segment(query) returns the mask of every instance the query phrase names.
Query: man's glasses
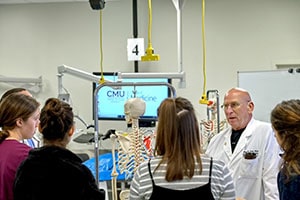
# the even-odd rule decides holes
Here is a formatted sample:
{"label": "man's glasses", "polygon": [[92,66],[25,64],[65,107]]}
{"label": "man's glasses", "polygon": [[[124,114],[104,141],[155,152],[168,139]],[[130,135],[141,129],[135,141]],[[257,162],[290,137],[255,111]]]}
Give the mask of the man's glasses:
{"label": "man's glasses", "polygon": [[234,110],[238,108],[241,104],[237,102],[234,102],[230,103],[221,105],[221,108],[225,110],[226,110],[230,107]]}

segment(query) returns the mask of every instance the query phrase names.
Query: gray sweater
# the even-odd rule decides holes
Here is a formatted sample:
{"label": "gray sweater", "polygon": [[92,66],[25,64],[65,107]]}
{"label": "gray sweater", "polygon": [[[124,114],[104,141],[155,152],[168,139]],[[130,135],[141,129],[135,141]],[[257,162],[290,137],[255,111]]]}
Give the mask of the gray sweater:
{"label": "gray sweater", "polygon": [[[159,186],[171,189],[180,190],[190,189],[198,187],[204,185],[208,183],[209,179],[210,157],[205,155],[201,155],[202,162],[203,168],[201,176],[199,174],[199,170],[195,170],[195,173],[192,179],[185,177],[183,180],[171,182],[167,182],[165,179],[166,165],[162,164],[159,169],[154,172],[158,164],[161,160],[161,157],[157,157],[151,160],[151,170],[155,184]],[[212,193],[215,199],[230,200],[235,200],[235,193],[234,186],[232,178],[228,169],[222,161],[213,160],[212,172],[211,183],[211,187]],[[152,193],[152,184],[151,179],[149,174],[147,162],[141,164],[135,174],[130,187],[130,200],[148,200]]]}

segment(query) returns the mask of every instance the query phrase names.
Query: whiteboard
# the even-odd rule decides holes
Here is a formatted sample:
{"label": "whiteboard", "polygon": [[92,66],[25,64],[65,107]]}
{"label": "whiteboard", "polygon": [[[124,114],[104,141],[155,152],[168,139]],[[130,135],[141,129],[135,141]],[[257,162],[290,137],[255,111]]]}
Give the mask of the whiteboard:
{"label": "whiteboard", "polygon": [[294,69],[279,70],[259,71],[239,71],[237,75],[238,75],[238,87],[248,90],[255,105],[254,110],[254,118],[265,121],[270,122],[270,114],[273,108],[279,103],[284,100],[295,99],[300,99],[300,73]]}

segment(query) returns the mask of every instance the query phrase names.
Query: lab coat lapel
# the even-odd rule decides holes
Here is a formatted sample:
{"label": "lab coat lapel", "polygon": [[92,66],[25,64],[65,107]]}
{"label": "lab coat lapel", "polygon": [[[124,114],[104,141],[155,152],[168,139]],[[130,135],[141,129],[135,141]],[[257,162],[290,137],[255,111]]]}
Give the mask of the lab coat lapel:
{"label": "lab coat lapel", "polygon": [[228,158],[226,159],[231,160],[232,155],[231,146],[230,135],[231,137],[231,129],[229,129],[229,130],[224,136],[224,140],[223,149],[225,153]]}

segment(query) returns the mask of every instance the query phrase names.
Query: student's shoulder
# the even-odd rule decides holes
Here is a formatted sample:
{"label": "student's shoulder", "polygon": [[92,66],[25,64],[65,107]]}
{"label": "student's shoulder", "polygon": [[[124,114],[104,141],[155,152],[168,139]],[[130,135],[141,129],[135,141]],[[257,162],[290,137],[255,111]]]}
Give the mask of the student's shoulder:
{"label": "student's shoulder", "polygon": [[259,128],[263,128],[270,129],[272,128],[271,123],[268,122],[255,119],[253,119],[253,125]]}
{"label": "student's shoulder", "polygon": [[212,167],[221,170],[224,168],[225,164],[224,162],[218,159],[214,159],[216,158],[210,156],[206,154],[202,154],[204,155],[201,155],[202,162],[205,163],[212,163]]}
{"label": "student's shoulder", "polygon": [[149,169],[149,165],[150,163],[150,167],[152,171],[159,165],[162,159],[162,157],[160,156],[156,156],[158,157],[154,157],[149,160],[146,160],[139,165],[139,171],[143,172],[147,171],[148,173]]}
{"label": "student's shoulder", "polygon": [[15,156],[23,158],[28,156],[30,150],[32,150],[32,148],[25,144],[15,140],[6,140],[4,141],[6,144],[6,148],[7,152],[11,152],[10,153],[15,155]]}

